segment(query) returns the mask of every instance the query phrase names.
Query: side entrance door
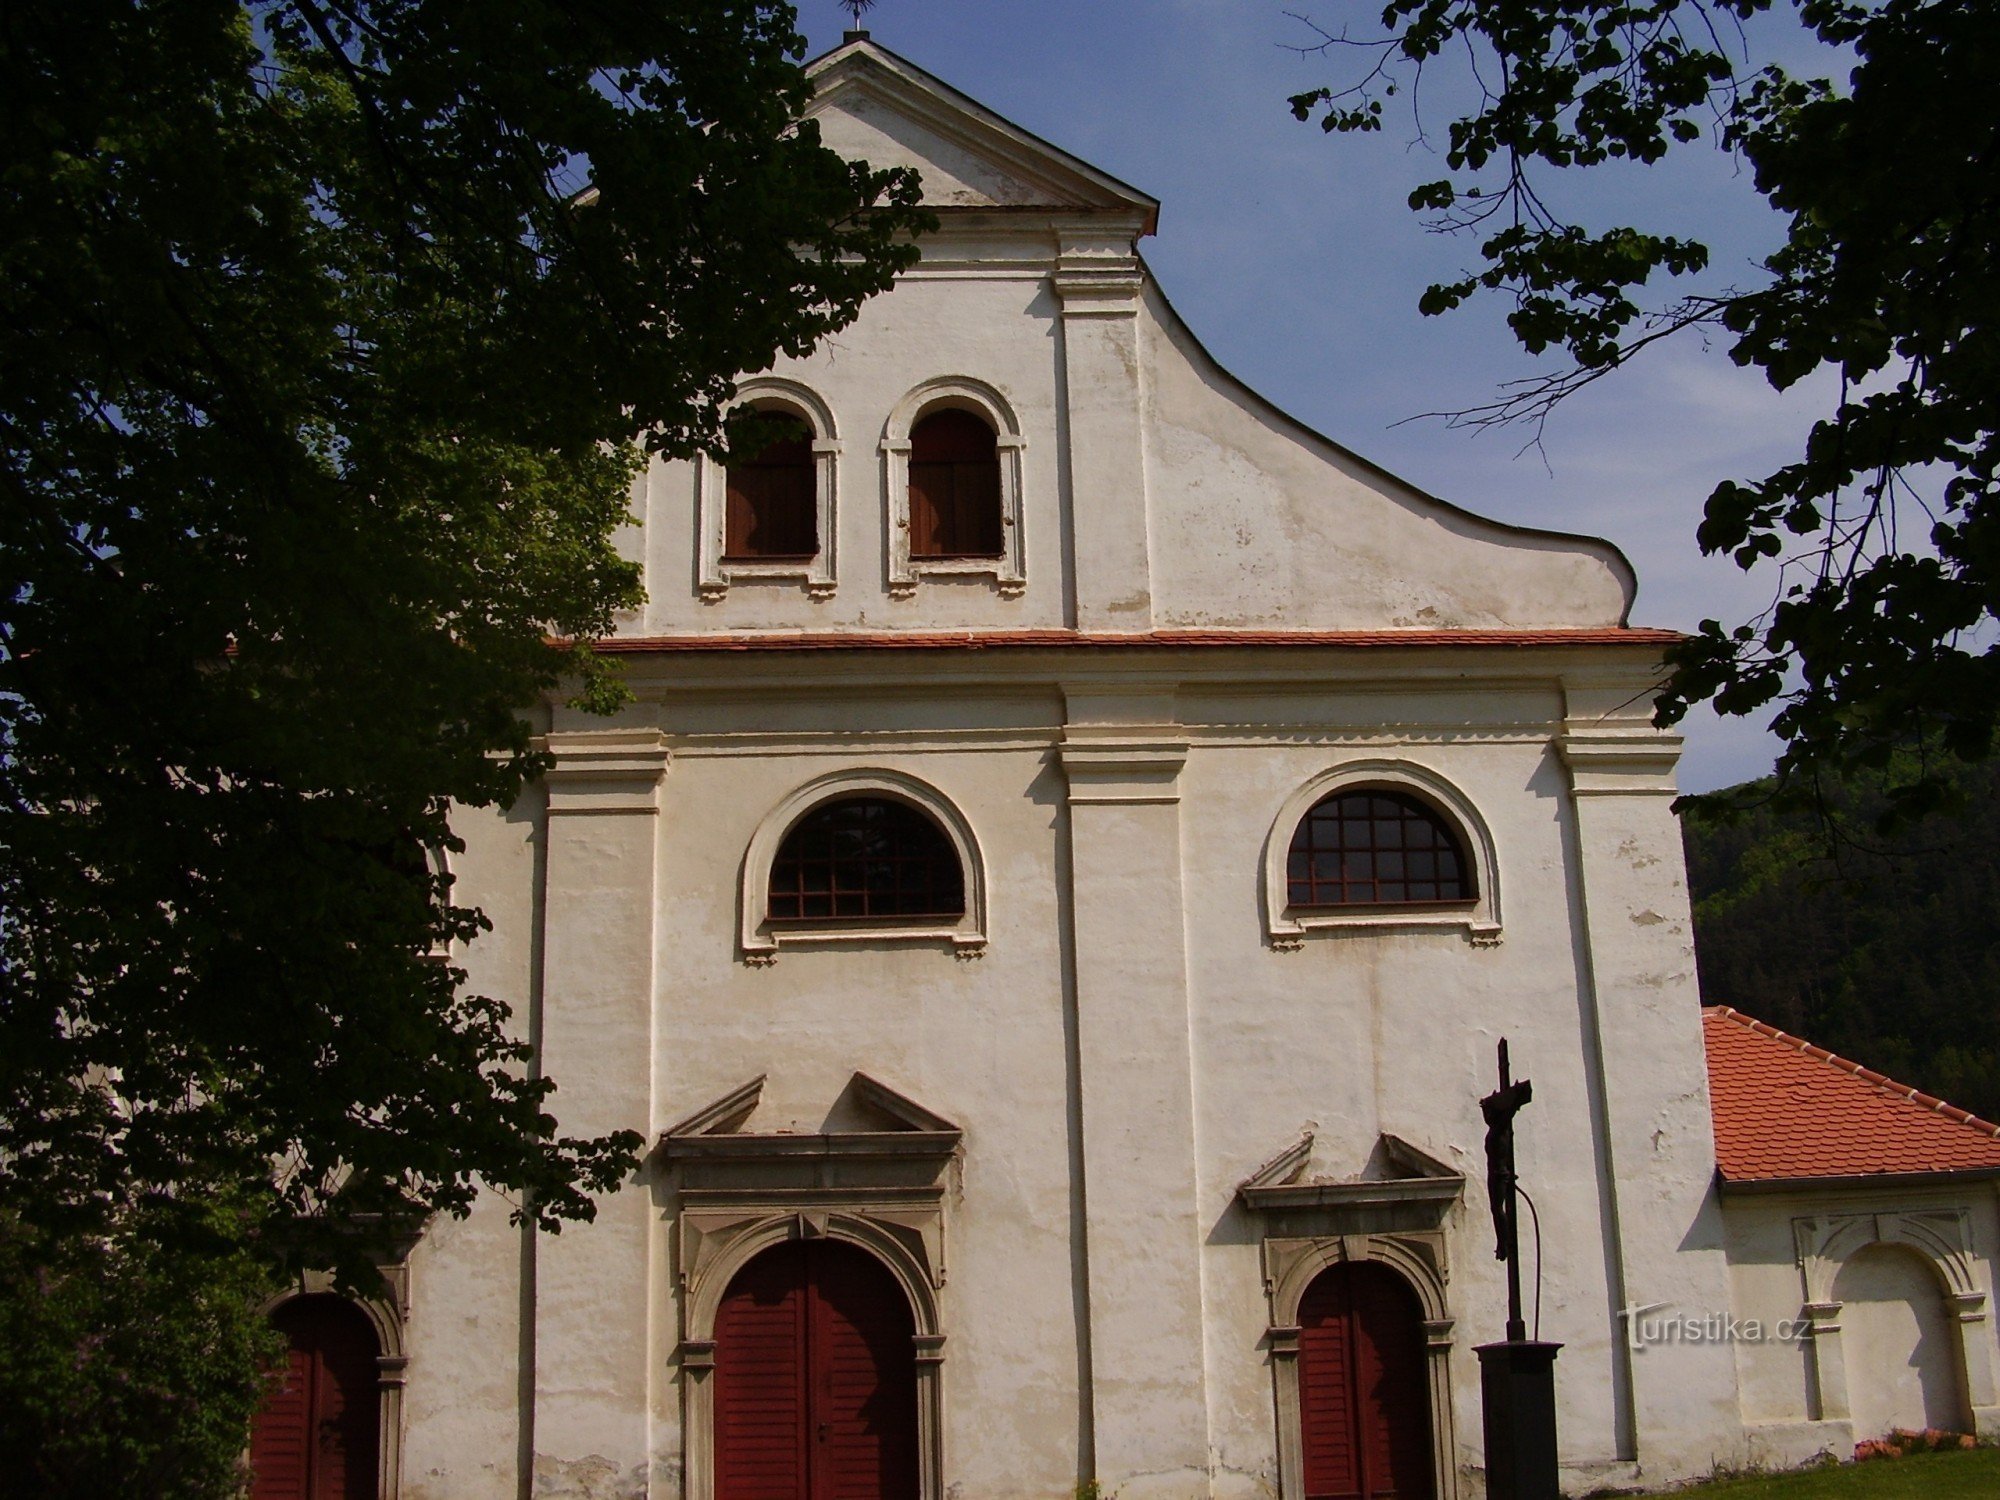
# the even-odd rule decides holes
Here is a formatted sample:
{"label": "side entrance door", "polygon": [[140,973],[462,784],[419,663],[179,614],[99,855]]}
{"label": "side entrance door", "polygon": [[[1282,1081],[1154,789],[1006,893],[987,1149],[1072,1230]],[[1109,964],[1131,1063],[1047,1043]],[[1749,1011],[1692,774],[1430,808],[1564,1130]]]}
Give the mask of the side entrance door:
{"label": "side entrance door", "polygon": [[270,1321],[290,1344],[281,1372],[252,1423],[250,1500],[376,1500],[380,1417],[379,1342],[365,1314],[341,1297],[317,1294],[288,1299],[275,1310]]}
{"label": "side entrance door", "polygon": [[1414,1293],[1389,1267],[1362,1261],[1328,1268],[1309,1286],[1300,1306],[1299,1382],[1306,1500],[1433,1500],[1433,1477],[1426,1356],[1421,1310]]}
{"label": "side entrance door", "polygon": [[715,1324],[715,1438],[716,1500],[918,1500],[918,1457],[913,1317],[901,1289],[887,1269],[862,1249],[836,1241],[799,1239],[763,1251],[738,1272],[724,1296]]}

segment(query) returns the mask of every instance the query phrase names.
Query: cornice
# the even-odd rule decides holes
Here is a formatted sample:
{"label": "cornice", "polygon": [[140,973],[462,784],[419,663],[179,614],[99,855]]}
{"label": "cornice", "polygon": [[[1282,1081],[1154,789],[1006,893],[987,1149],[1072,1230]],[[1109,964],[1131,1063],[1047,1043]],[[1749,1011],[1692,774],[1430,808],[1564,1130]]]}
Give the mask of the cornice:
{"label": "cornice", "polygon": [[1671,796],[1678,794],[1674,773],[1684,742],[1683,736],[1659,730],[1641,720],[1566,722],[1555,743],[1570,773],[1574,796],[1616,795]]}
{"label": "cornice", "polygon": [[672,754],[665,735],[655,727],[553,732],[537,739],[536,747],[554,756],[554,763],[544,775],[551,814],[656,813],[658,785],[670,767]]}

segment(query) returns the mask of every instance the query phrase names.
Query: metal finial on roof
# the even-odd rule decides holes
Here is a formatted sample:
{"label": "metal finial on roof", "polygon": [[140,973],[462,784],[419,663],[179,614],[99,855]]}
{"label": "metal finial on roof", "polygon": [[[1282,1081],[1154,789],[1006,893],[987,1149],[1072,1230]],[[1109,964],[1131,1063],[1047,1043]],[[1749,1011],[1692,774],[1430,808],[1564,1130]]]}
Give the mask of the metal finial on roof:
{"label": "metal finial on roof", "polygon": [[837,0],[840,7],[848,12],[850,17],[850,27],[844,39],[849,42],[866,39],[868,33],[860,28],[862,16],[873,7],[875,0]]}

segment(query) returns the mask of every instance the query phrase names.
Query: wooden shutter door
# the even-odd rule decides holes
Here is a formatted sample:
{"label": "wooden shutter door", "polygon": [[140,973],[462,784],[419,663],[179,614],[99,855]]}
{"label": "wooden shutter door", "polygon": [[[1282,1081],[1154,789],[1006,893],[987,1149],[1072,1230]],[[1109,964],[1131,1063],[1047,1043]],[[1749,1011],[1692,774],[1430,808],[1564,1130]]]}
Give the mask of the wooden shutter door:
{"label": "wooden shutter door", "polygon": [[1325,1271],[1309,1287],[1301,1305],[1298,1368],[1305,1491],[1309,1500],[1357,1500],[1362,1495],[1361,1444],[1354,1398],[1354,1366],[1352,1302],[1345,1266]]}
{"label": "wooden shutter door", "polygon": [[1411,1289],[1392,1271],[1380,1265],[1364,1264],[1353,1267],[1352,1292],[1360,1421],[1365,1444],[1363,1459],[1371,1500],[1430,1500],[1432,1488],[1428,1382],[1421,1310]]}
{"label": "wooden shutter door", "polygon": [[315,1295],[292,1299],[278,1307],[271,1322],[290,1342],[282,1380],[252,1421],[252,1500],[377,1500],[380,1410],[378,1340],[364,1313],[339,1297]]}
{"label": "wooden shutter door", "polygon": [[253,1420],[251,1442],[252,1500],[310,1500],[309,1457],[313,1428],[311,1413],[313,1361],[311,1351],[294,1344],[287,1352],[284,1363],[272,1375],[273,1386]]}
{"label": "wooden shutter door", "polygon": [[1362,1263],[1331,1267],[1310,1285],[1300,1307],[1299,1390],[1305,1488],[1308,1500],[1430,1500],[1433,1494],[1427,1369],[1421,1313],[1413,1293],[1392,1270],[1376,1264]]}
{"label": "wooden shutter door", "polygon": [[812,1292],[810,1331],[814,1430],[814,1500],[916,1500],[918,1469],[913,1321],[906,1299],[891,1274],[869,1254],[851,1245],[822,1241],[812,1243]]}
{"label": "wooden shutter door", "polygon": [[716,1500],[808,1500],[807,1453],[806,1338],[807,1272],[804,1242],[790,1242],[759,1254],[738,1273],[725,1294],[715,1322],[715,1398]]}
{"label": "wooden shutter door", "polygon": [[725,1294],[715,1325],[716,1500],[918,1500],[918,1467],[913,1317],[900,1287],[882,1264],[857,1247],[822,1240],[790,1242],[759,1254],[738,1273]]}

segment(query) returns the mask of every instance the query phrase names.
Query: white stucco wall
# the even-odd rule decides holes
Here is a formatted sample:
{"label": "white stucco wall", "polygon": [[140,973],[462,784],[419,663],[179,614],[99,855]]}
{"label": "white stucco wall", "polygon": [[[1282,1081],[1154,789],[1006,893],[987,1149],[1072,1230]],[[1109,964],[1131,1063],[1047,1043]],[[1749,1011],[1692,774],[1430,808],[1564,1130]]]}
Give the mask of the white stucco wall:
{"label": "white stucco wall", "polygon": [[[1522,1120],[1521,1169],[1543,1217],[1542,1334],[1566,1344],[1559,1366],[1564,1448],[1579,1490],[1609,1475],[1685,1476],[1732,1452],[1733,1429],[1700,1400],[1654,1397],[1686,1379],[1686,1354],[1640,1357],[1681,1371],[1652,1387],[1618,1338],[1619,1292],[1646,1301],[1631,1268],[1690,1254],[1700,1279],[1707,1174],[1649,1162],[1646,1193],[1619,1204],[1604,1171],[1619,1146],[1591,1038],[1586,906],[1618,904],[1578,870],[1563,672],[1580,653],[1505,664],[1335,661],[1314,653],[1176,653],[1138,668],[1049,651],[934,659],[894,653],[637,662],[624,735],[660,737],[652,811],[635,810],[626,781],[585,783],[625,808],[470,823],[460,887],[501,928],[475,971],[485,989],[529,1001],[535,841],[545,838],[548,911],[587,911],[590,931],[545,983],[541,1028],[557,1037],[591,1017],[590,1044],[558,1069],[560,1118],[659,1129],[760,1072],[769,1078],[751,1130],[821,1131],[852,1072],[862,1069],[964,1127],[963,1170],[948,1205],[946,1468],[965,1495],[1060,1495],[1089,1467],[1124,1494],[1260,1494],[1275,1478],[1272,1378],[1256,1225],[1235,1200],[1236,1183],[1306,1128],[1318,1136],[1315,1172],[1354,1174],[1385,1131],[1468,1173],[1469,1198],[1446,1217],[1457,1468],[1476,1486],[1480,1438],[1474,1343],[1499,1336],[1505,1301],[1477,1179],[1494,1040],[1505,1034],[1538,1096]],[[538,1494],[677,1494],[682,1450],[672,1194],[654,1179],[610,1201],[600,1225],[539,1242],[532,1327],[522,1334],[521,1244],[497,1204],[419,1250],[408,1468],[415,1494],[506,1493],[514,1470],[523,1349],[530,1351]],[[800,784],[847,766],[902,772],[938,788],[976,830],[991,889],[986,952],[962,959],[937,940],[784,949],[770,966],[744,963],[737,932],[741,862],[760,821]],[[1483,814],[1498,854],[1504,927],[1498,943],[1474,946],[1462,931],[1314,933],[1290,952],[1270,943],[1259,887],[1263,847],[1285,798],[1324,769],[1357,760],[1405,764],[1443,778]],[[1086,726],[1106,744],[1171,737],[1188,746],[1159,823],[1081,824],[1062,757],[1080,715],[1115,720],[1123,703],[1141,718]],[[1167,1347],[1151,1289],[1185,1274],[1199,1303],[1188,1341]],[[1648,1111],[1658,1130],[1702,1134],[1706,1098],[1686,1091]],[[1165,835],[1120,892],[1076,872],[1127,859],[1153,825]],[[649,952],[614,939],[638,899],[650,900]],[[1137,1147],[1116,1145],[1116,1118],[1163,1104]],[[1194,1419],[1156,1431],[1143,1416],[1185,1391]],[[1165,956],[1186,969],[1183,989],[1133,983]],[[1728,1353],[1720,1372],[1696,1370],[1700,1393],[1733,1393]],[[1614,1054],[1605,1083],[1614,1102],[1630,1065]],[[1119,1219],[1120,1183],[1141,1193]],[[1617,967],[1602,938],[1595,971]],[[1153,1446],[1181,1461],[1146,1467]]]}

